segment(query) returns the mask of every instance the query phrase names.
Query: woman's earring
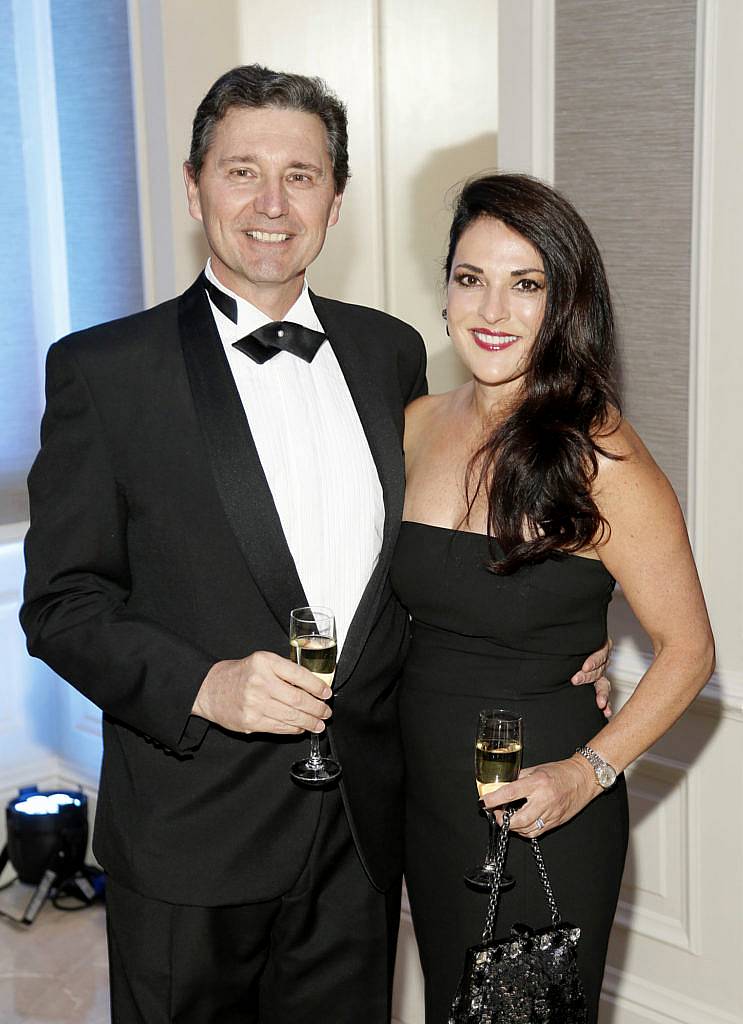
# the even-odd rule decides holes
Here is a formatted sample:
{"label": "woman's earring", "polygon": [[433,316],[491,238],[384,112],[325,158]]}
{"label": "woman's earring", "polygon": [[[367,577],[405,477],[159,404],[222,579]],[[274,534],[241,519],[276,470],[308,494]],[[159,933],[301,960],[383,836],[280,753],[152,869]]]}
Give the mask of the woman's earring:
{"label": "woman's earring", "polygon": [[[447,321],[448,315],[447,309],[445,306],[441,311],[442,318],[446,321]],[[446,329],[446,333],[448,337],[449,335],[449,331],[448,324],[447,322]]]}

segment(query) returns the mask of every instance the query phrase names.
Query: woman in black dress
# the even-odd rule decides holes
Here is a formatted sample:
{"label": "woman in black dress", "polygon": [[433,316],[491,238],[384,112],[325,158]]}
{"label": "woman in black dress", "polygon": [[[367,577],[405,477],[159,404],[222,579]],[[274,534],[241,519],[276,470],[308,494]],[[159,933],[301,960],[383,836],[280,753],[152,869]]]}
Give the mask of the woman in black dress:
{"label": "woman in black dress", "polygon": [[[671,487],[620,411],[613,387],[614,338],[611,305],[601,258],[584,223],[570,204],[550,187],[523,175],[489,175],[465,184],[455,211],[446,266],[448,331],[473,380],[448,394],[421,398],[409,407],[406,422],[407,492],[403,525],[393,568],[393,584],[412,615],[413,638],[399,697],[407,777],[406,879],[425,978],[427,1024],[445,1024],[467,946],[480,940],[486,900],[463,883],[464,870],[482,861],[486,835],[474,784],[474,736],[479,709],[499,706],[524,717],[524,766],[519,780],[484,798],[489,807],[526,798],[512,820],[512,831],[527,839],[538,836],[562,916],[582,928],[579,962],[592,1020],[596,1019],[608,937],[617,902],[627,843],[627,801],[622,771],[666,731],[695,697],[713,670],[713,640],[681,513]],[[602,644],[606,633],[606,611],[616,579],[653,643],[656,658],[623,708],[607,724],[589,688],[569,685],[586,654]],[[517,884],[501,897],[497,933],[506,935],[513,922],[548,925],[549,913],[527,842],[513,838],[506,868]],[[654,275],[647,287],[663,287]]]}

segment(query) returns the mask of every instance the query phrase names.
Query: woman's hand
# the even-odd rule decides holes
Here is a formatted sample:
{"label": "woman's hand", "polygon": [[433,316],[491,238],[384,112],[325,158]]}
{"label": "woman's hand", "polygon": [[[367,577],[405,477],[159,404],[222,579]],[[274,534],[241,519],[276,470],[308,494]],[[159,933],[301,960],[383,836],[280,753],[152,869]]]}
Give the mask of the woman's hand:
{"label": "woman's hand", "polygon": [[568,821],[578,813],[595,797],[603,792],[597,782],[592,768],[579,754],[568,759],[527,768],[521,771],[518,780],[484,796],[482,802],[487,809],[495,810],[498,824],[502,824],[504,804],[526,799],[526,804],[511,815],[510,830],[530,840]]}

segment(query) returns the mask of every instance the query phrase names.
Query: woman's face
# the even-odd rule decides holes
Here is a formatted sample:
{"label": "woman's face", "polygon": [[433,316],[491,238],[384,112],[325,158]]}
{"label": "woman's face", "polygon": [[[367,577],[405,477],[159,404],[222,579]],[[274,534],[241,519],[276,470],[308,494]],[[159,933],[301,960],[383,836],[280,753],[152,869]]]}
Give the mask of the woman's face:
{"label": "woman's face", "polygon": [[447,292],[447,313],[450,336],[457,352],[476,380],[487,385],[507,385],[520,379],[527,368],[531,350],[543,320],[546,295],[546,281],[542,257],[530,242],[495,218],[483,216],[470,224],[461,235],[454,254]]}

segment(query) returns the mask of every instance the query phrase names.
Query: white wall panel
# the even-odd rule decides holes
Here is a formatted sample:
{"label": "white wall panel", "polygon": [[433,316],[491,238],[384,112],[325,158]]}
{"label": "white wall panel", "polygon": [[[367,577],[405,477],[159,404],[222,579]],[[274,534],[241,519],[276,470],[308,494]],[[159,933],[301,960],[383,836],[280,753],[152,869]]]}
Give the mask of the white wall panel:
{"label": "white wall panel", "polygon": [[199,0],[130,0],[133,74],[140,187],[145,294],[151,303],[162,301],[187,288],[204,264],[207,254],[200,226],[188,216],[181,166],[188,155],[192,120],[197,106],[213,81],[222,73],[240,62],[239,10],[247,5],[235,0],[206,4]]}
{"label": "white wall panel", "polygon": [[11,527],[0,528],[0,651],[2,655],[3,682],[0,705],[0,849],[5,843],[5,806],[21,787],[36,785],[40,788],[86,783],[91,793],[97,784],[100,755],[100,714],[95,707],[69,687],[42,663],[28,657],[18,617],[22,597],[23,565],[22,541],[13,537],[18,531]]}
{"label": "white wall panel", "polygon": [[389,311],[416,326],[426,339],[429,355],[429,383],[433,392],[444,391],[465,379],[446,335],[440,312],[444,302],[442,262],[445,256],[451,202],[456,184],[482,170],[496,168],[498,161],[498,4],[492,0],[473,0],[462,7],[453,0],[409,0],[404,5],[391,0],[380,0],[382,120],[381,149],[383,163],[386,236],[385,271]]}
{"label": "white wall panel", "polygon": [[13,527],[0,528],[0,646],[3,676],[0,704],[0,787],[36,784],[38,780],[34,773],[40,763],[47,774],[50,760],[56,757],[58,701],[62,684],[45,666],[28,658],[25,651],[25,639],[18,622],[23,576],[22,540],[13,538]]}
{"label": "white wall panel", "polygon": [[607,968],[599,1024],[674,1024],[740,1024],[741,1018],[737,1012],[730,1012],[710,1004],[709,1000],[692,997],[678,992],[675,987],[664,987],[642,977],[617,972],[612,968]]}
{"label": "white wall panel", "polygon": [[[308,274],[312,287],[320,294],[378,307],[385,306],[383,263],[384,229],[382,206],[381,160],[379,150],[379,48],[377,3],[372,0],[328,0],[310,7],[288,5],[280,11],[272,0],[254,0],[240,8],[241,63],[261,62],[275,69],[321,76],[347,105],[349,124],[349,145],[351,177],[344,199],[339,223],[330,230],[324,251]],[[265,31],[268,23],[273,31]]]}
{"label": "white wall panel", "polygon": [[[610,944],[601,1024],[634,1024],[635,1020],[693,1022],[743,1020],[743,980],[737,967],[737,951],[743,948],[743,823],[731,810],[743,785],[740,751],[743,722],[737,708],[726,708],[710,696],[703,696],[664,738],[630,771],[629,784],[632,826],[630,859],[627,866],[617,917]],[[633,672],[615,675],[615,695],[617,707],[630,696],[642,665]]]}
{"label": "white wall panel", "polygon": [[0,703],[0,737],[6,745],[12,734],[18,730],[21,724],[22,681],[25,673],[22,665],[23,653],[23,644],[19,632],[17,616],[19,597],[18,588],[13,577],[17,574],[11,572],[15,565],[9,566],[8,562],[15,563],[15,552],[11,547],[0,548],[0,649],[4,652],[3,667],[5,678],[3,689],[3,699]]}
{"label": "white wall panel", "polygon": [[697,420],[695,460],[695,504],[700,565],[718,645],[718,665],[724,678],[738,681],[737,695],[743,703],[743,615],[743,545],[739,522],[743,498],[743,432],[741,428],[741,339],[743,335],[743,310],[740,293],[740,247],[743,234],[743,205],[740,188],[741,156],[743,152],[743,119],[740,115],[740,97],[743,92],[743,5],[729,0],[709,0],[705,7],[707,90],[701,98],[705,112],[705,131],[700,146],[699,175],[706,188],[702,193],[700,242],[704,243],[697,284],[697,298],[701,309],[696,389]]}
{"label": "white wall panel", "polygon": [[499,0],[499,19],[498,75],[501,86],[498,117],[499,135],[499,167],[505,171],[529,173],[551,183],[554,179],[554,148],[555,0]]}
{"label": "white wall panel", "polygon": [[699,952],[698,920],[693,917],[690,894],[698,889],[700,884],[698,844],[693,841],[699,809],[696,778],[686,764],[674,762],[654,754],[647,754],[627,775],[632,833],[616,921],[634,932],[691,952]]}
{"label": "white wall panel", "polygon": [[449,347],[440,314],[443,298],[441,267],[449,218],[447,193],[456,182],[497,162],[497,4],[484,0],[468,4],[463,17],[453,2],[417,0],[402,5],[384,0],[329,0],[306,15],[293,10],[292,23],[298,30],[288,34],[261,31],[267,13],[276,9],[268,0],[259,0],[246,9],[241,23],[243,61],[257,60],[278,68],[322,75],[348,105],[351,173],[339,224],[330,232],[325,251],[309,273],[313,286],[322,293],[383,308],[414,324],[428,341],[431,390],[442,390],[461,380],[461,371]]}

